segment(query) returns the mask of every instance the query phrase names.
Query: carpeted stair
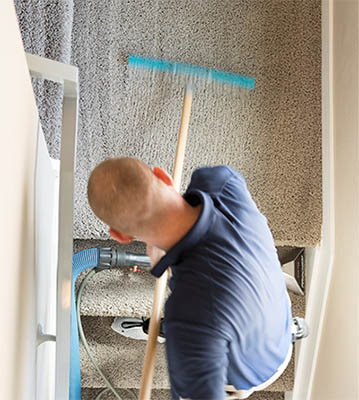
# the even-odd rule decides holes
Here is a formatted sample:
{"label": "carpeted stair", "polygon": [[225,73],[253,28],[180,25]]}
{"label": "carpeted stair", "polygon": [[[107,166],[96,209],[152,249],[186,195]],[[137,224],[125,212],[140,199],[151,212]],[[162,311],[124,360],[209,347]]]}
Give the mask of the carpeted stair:
{"label": "carpeted stair", "polygon": [[[74,236],[80,239],[107,239],[106,227],[91,213],[86,196],[86,187],[90,172],[100,161],[113,156],[135,156],[152,166],[159,165],[172,172],[184,88],[158,73],[153,76],[127,68],[127,60],[130,53],[196,64],[254,76],[256,80],[256,89],[248,94],[222,86],[216,90],[201,88],[195,94],[191,118],[182,189],[186,186],[194,169],[199,166],[226,163],[241,171],[259,208],[267,217],[277,243],[297,246],[314,245],[320,240],[321,224],[321,0],[270,0],[224,0],[169,0],[132,0],[127,2],[84,0],[27,1],[15,0],[26,50],[78,66],[80,74],[80,110],[75,183]],[[51,156],[59,157],[59,126],[61,94],[37,90],[39,109]]]}
{"label": "carpeted stair", "polygon": [[[278,392],[272,391],[274,392],[261,392],[250,396],[249,400],[284,400],[284,393]],[[152,390],[152,398],[156,400],[170,400],[169,396],[168,391],[162,390]],[[100,393],[101,389],[85,389],[84,394],[86,400],[95,400],[96,396]],[[123,400],[132,400],[131,396],[125,392],[120,389],[119,392]],[[106,394],[103,396],[103,400],[112,400],[116,398]]]}
{"label": "carpeted stair", "polygon": [[[256,91],[244,95],[226,88],[216,91],[199,89],[194,99],[182,189],[187,185],[192,170],[200,165],[226,163],[240,170],[247,180],[249,188],[260,209],[266,215],[278,245],[311,246],[319,242],[321,231],[321,0],[235,0],[182,0],[131,0],[127,2],[84,0],[14,1],[26,51],[79,66],[80,75],[80,105],[76,173],[74,237],[75,250],[116,244],[108,239],[107,229],[90,211],[86,197],[86,183],[91,170],[105,158],[113,156],[135,156],[152,166],[159,165],[172,171],[183,89],[160,76],[152,76],[127,70],[127,58],[130,53],[192,63],[254,76],[256,80]],[[148,273],[123,270],[97,273],[85,291],[81,310],[90,346],[102,367],[118,388],[138,388],[143,357],[144,343],[124,339],[112,332],[110,326],[113,316],[148,316],[151,308],[154,282]],[[59,159],[62,89],[58,84],[34,81],[34,90],[50,155]],[[294,379],[294,356],[284,375],[265,392],[253,395],[251,399],[284,399],[284,392],[292,390]],[[93,399],[103,385],[81,348],[83,399]],[[153,396],[157,400],[168,398],[168,382],[163,348],[160,344]],[[294,315],[304,316],[304,298],[291,295]],[[143,244],[138,243],[125,248],[141,253],[145,251]]]}

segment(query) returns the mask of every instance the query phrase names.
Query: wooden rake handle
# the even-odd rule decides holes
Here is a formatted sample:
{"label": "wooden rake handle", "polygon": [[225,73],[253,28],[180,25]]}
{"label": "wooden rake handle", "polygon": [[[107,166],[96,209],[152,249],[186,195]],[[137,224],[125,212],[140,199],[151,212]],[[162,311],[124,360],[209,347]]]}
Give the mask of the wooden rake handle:
{"label": "wooden rake handle", "polygon": [[[157,339],[160,329],[161,312],[163,307],[169,273],[168,268],[159,279],[156,280],[155,290],[149,329],[149,335],[146,350],[139,396],[139,400],[150,400],[151,396],[152,384],[153,379],[156,353]],[[175,159],[173,179],[175,188],[179,193],[180,189],[181,181],[188,131],[191,109],[193,93],[191,88],[187,87],[185,94],[182,111],[179,134]]]}

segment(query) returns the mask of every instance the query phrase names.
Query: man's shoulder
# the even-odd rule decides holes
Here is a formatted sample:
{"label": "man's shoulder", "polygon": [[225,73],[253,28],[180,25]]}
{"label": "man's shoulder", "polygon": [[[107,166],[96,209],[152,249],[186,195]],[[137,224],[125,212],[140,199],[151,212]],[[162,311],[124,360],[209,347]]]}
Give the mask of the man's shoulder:
{"label": "man's shoulder", "polygon": [[221,192],[225,184],[233,177],[243,179],[242,175],[237,171],[226,165],[220,165],[216,166],[203,167],[199,168],[194,171],[191,178],[191,182],[188,189],[197,189],[212,193]]}

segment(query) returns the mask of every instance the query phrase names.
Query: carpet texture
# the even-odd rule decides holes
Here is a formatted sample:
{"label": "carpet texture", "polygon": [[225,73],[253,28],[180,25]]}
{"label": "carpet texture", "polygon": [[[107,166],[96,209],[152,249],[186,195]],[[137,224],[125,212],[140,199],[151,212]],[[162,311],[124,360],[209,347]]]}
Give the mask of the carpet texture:
{"label": "carpet texture", "polygon": [[[140,341],[126,338],[113,331],[111,328],[112,318],[83,317],[82,321],[84,332],[88,341],[92,355],[103,371],[106,377],[112,382],[115,387],[124,388],[139,388],[146,345],[146,341]],[[101,377],[93,366],[84,350],[83,345],[80,346],[81,362],[81,383],[82,387],[91,388],[97,388],[103,386],[103,382]],[[169,383],[166,358],[165,353],[165,344],[158,344],[157,348],[155,368],[153,383],[153,389],[169,389]],[[263,391],[270,391],[283,392],[292,390],[294,383],[294,369],[295,357],[293,356],[288,366],[280,378]]]}
{"label": "carpet texture", "polygon": [[[70,64],[71,60],[71,39],[74,7],[73,6],[73,0],[49,0],[45,1],[39,0],[14,0],[25,51],[37,55],[65,63]],[[32,81],[42,127],[44,133],[50,156],[59,160],[60,156],[62,116],[63,85],[49,81],[37,79],[33,79]]]}
{"label": "carpet texture", "polygon": [[[74,230],[76,238],[107,238],[106,228],[92,213],[87,203],[86,186],[90,172],[100,161],[113,156],[134,156],[153,166],[159,165],[172,172],[183,92],[183,88],[160,74],[152,75],[127,68],[127,58],[130,53],[195,64],[255,76],[257,89],[245,95],[224,87],[216,91],[204,87],[195,92],[184,171],[182,190],[187,186],[192,170],[199,166],[226,163],[242,172],[254,199],[267,218],[277,243],[299,246],[316,244],[320,239],[321,221],[321,41],[320,0],[272,0],[200,1],[148,0],[99,2],[92,0],[32,2],[16,1],[26,49],[59,60],[62,53],[71,54],[71,62],[79,67],[81,89],[75,195],[75,213]],[[38,102],[51,155],[58,156],[60,103],[46,92],[41,94]],[[46,53],[43,48],[60,50]]]}
{"label": "carpet texture", "polygon": [[[250,400],[284,400],[284,393],[278,392],[259,392],[255,393],[248,398]],[[101,392],[102,388],[100,389],[92,389],[88,388],[83,391],[82,396],[82,400],[95,400],[97,395]],[[165,390],[152,390],[152,398],[155,400],[171,400],[169,391]],[[120,389],[119,388],[119,392],[123,400],[131,400],[133,399],[130,394],[127,393]],[[114,400],[115,396],[111,394],[106,394],[101,398],[104,400]],[[135,390],[136,394],[139,392]]]}

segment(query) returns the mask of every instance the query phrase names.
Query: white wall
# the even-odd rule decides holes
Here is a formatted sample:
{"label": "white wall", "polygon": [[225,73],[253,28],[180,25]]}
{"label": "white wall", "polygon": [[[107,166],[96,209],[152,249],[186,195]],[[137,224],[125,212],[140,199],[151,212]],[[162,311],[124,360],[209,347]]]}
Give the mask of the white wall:
{"label": "white wall", "polygon": [[352,400],[359,399],[359,316],[358,312],[359,300],[359,238],[358,234],[359,214],[359,121],[359,62],[359,2],[355,0],[333,0],[333,78],[332,82],[333,105],[334,168],[335,240],[334,259],[331,286],[329,290],[327,307],[312,390],[312,400]]}
{"label": "white wall", "polygon": [[359,275],[359,239],[358,235],[359,217],[359,80],[358,76],[359,72],[359,2],[355,0],[322,0],[322,87],[323,173],[323,232],[321,244],[309,255],[313,265],[307,301],[306,318],[311,332],[310,336],[301,342],[293,396],[293,400],[358,400],[359,364]]}
{"label": "white wall", "polygon": [[36,330],[34,243],[34,186],[36,145],[38,118],[20,34],[12,0],[0,0],[0,121],[1,125],[0,140],[0,160],[1,194],[0,201],[1,223],[0,243],[2,256],[0,286],[1,321],[0,336],[0,399],[35,399],[35,381],[34,377]]}

